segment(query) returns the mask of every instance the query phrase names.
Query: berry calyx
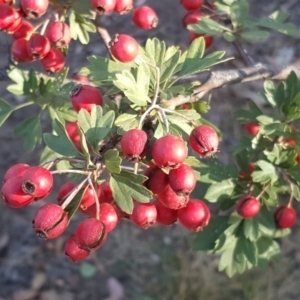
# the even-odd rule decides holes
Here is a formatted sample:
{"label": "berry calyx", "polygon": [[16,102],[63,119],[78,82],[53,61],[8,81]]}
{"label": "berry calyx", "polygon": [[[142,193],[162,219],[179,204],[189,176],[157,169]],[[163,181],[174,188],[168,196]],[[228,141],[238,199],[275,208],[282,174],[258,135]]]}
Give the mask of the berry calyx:
{"label": "berry calyx", "polygon": [[75,111],[79,112],[81,109],[85,109],[89,112],[91,111],[94,105],[98,105],[102,106],[103,104],[102,94],[101,93],[97,88],[90,85],[82,84],[78,84],[80,85],[75,86],[71,92],[70,94],[72,105]]}
{"label": "berry calyx", "polygon": [[152,203],[142,203],[135,201],[134,203],[134,207],[131,215],[130,216],[130,220],[136,225],[144,229],[147,229],[155,224],[156,222],[157,213],[155,205]]}
{"label": "berry calyx", "polygon": [[209,209],[206,204],[202,201],[197,199],[191,199],[184,208],[179,209],[178,212],[178,220],[183,226],[189,230],[191,230],[197,232],[201,230],[208,225],[210,218],[210,213]]}
{"label": "berry calyx", "polygon": [[203,0],[181,0],[181,4],[185,9],[189,11],[198,10],[202,8],[203,4]]}
{"label": "berry calyx", "polygon": [[46,29],[45,34],[46,36],[49,40],[51,44],[52,45],[59,48],[66,47],[70,44],[71,40],[71,33],[68,24],[59,21],[55,21],[55,22],[50,23]]}
{"label": "berry calyx", "polygon": [[185,142],[182,138],[172,135],[167,135],[158,139],[154,144],[152,150],[152,155],[153,159],[157,166],[161,168],[176,168],[180,166],[184,162],[187,157],[188,153],[188,149]]}
{"label": "berry calyx", "polygon": [[147,30],[157,27],[159,21],[156,12],[151,7],[147,6],[140,6],[134,10],[132,17],[133,23],[138,27],[142,29]]}
{"label": "berry calyx", "polygon": [[157,215],[156,222],[163,225],[170,225],[174,224],[177,220],[177,216],[178,210],[174,210],[167,207],[163,205],[160,201],[157,200],[152,203],[155,205],[157,211]]}
{"label": "berry calyx", "polygon": [[76,237],[73,233],[67,240],[65,244],[64,251],[65,255],[66,255],[69,257],[71,261],[75,263],[83,260],[89,256],[90,254],[90,252],[86,250],[79,248]]}
{"label": "berry calyx", "polygon": [[67,227],[68,223],[68,216],[66,212],[62,207],[58,205],[53,203],[49,203],[41,207],[37,212],[33,221],[33,227],[37,236],[44,239],[52,239],[57,237],[63,233]]}
{"label": "berry calyx", "polygon": [[20,4],[23,11],[27,18],[34,19],[40,18],[41,16],[45,14],[48,8],[49,2],[48,0],[20,0]]}
{"label": "berry calyx", "polygon": [[134,61],[137,57],[139,53],[139,47],[137,42],[135,39],[128,35],[122,34],[115,34],[112,38],[112,39],[109,43],[111,54],[119,61],[124,63],[128,63]]}
{"label": "berry calyx", "polygon": [[121,147],[122,151],[128,160],[131,161],[137,162],[144,157],[145,157],[149,149],[149,142],[147,134],[142,130],[138,129],[131,129],[126,132],[123,135],[121,139]]}
{"label": "berry calyx", "polygon": [[192,131],[189,138],[190,144],[193,150],[202,156],[207,157],[212,155],[217,152],[219,143],[219,139],[217,134],[215,130],[211,127],[207,125],[200,125],[192,130]]}
{"label": "berry calyx", "polygon": [[106,14],[111,13],[114,9],[116,5],[116,0],[91,0],[91,4],[94,9],[97,13],[101,15],[102,14]]}
{"label": "berry calyx", "polygon": [[12,177],[21,176],[31,167],[28,164],[20,163],[9,168],[6,172],[4,176],[4,182],[10,178]]}
{"label": "berry calyx", "polygon": [[244,126],[245,129],[248,133],[249,134],[253,136],[256,136],[258,133],[260,129],[260,125],[258,123],[254,122],[248,122],[250,123],[245,123]]}
{"label": "berry calyx", "polygon": [[41,60],[41,64],[43,68],[46,72],[52,73],[56,73],[62,70],[65,64],[65,57],[63,53],[58,49],[54,48],[52,48],[45,57]]}
{"label": "berry calyx", "polygon": [[282,229],[291,228],[295,223],[297,219],[297,215],[295,209],[286,205],[282,205],[278,207],[277,207],[273,214],[274,218],[277,228]]}
{"label": "berry calyx", "polygon": [[238,213],[238,214],[242,216],[244,218],[251,218],[255,216],[259,213],[261,206],[261,205],[258,199],[252,196],[248,195],[247,195],[243,197],[237,202],[236,208]]}
{"label": "berry calyx", "polygon": [[113,10],[121,15],[129,13],[132,10],[133,6],[133,0],[116,0],[116,4]]}

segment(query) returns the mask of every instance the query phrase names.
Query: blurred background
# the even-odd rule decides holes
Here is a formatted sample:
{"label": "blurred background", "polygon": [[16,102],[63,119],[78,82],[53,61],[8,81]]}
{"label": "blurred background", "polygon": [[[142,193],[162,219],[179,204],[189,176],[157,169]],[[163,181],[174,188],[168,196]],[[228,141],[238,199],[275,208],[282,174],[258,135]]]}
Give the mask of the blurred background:
{"label": "blurred background", "polygon": [[[190,251],[193,235],[180,226],[165,227],[158,226],[145,230],[137,228],[129,222],[121,222],[110,235],[104,247],[94,253],[85,262],[74,264],[63,254],[64,242],[83,217],[79,214],[75,216],[65,234],[57,239],[45,242],[38,239],[33,232],[31,223],[36,211],[44,203],[35,203],[29,207],[18,210],[7,207],[1,201],[0,206],[0,300],[57,300],[198,300],[202,299],[219,300],[235,299],[242,300],[255,300],[300,299],[300,221],[295,225],[291,235],[281,240],[282,260],[271,264],[265,269],[255,269],[229,279],[226,275],[217,271],[219,256],[211,256],[204,253]],[[182,27],[182,18],[185,13],[178,0],[169,0],[153,1],[135,0],[136,6],[144,4],[150,5],[156,10],[160,20],[158,27],[150,31],[145,31],[135,28],[131,20],[131,14],[120,16],[116,14],[101,17],[110,34],[123,33],[132,35],[143,45],[147,38],[154,37],[165,40],[168,45],[176,44],[184,51],[189,45],[188,31]],[[263,82],[252,82],[224,88],[213,92],[210,99],[211,111],[205,116],[223,132],[223,139],[218,156],[225,163],[230,162],[229,149],[235,144],[242,131],[241,126],[233,118],[234,111],[247,106],[247,99],[255,100],[261,106],[264,102],[259,94]],[[300,36],[293,38],[277,33],[271,33],[270,38],[264,43],[245,44],[245,48],[255,61],[261,61],[280,66],[295,62],[300,62]],[[41,149],[37,149],[32,153],[27,153],[22,150],[22,141],[14,137],[13,131],[15,124],[26,117],[34,114],[34,106],[15,112],[0,129],[1,179],[8,167],[20,162],[37,165]],[[70,74],[78,71],[87,64],[87,57],[93,54],[107,56],[106,50],[99,36],[95,33],[91,37],[91,41],[87,46],[73,40],[67,58]],[[252,16],[266,16],[278,9],[290,13],[289,21],[295,23],[300,27],[300,2],[296,0],[249,0]],[[226,50],[228,56],[237,58],[214,69],[230,69],[244,66],[233,47],[221,38],[216,38],[208,52]],[[6,67],[9,57],[9,50],[12,40],[8,35],[0,32],[0,68]],[[20,101],[5,90],[9,82],[0,82],[0,96],[13,103]],[[57,190],[66,179],[58,174],[53,192],[46,201],[56,201]],[[44,129],[50,128],[45,118]]]}

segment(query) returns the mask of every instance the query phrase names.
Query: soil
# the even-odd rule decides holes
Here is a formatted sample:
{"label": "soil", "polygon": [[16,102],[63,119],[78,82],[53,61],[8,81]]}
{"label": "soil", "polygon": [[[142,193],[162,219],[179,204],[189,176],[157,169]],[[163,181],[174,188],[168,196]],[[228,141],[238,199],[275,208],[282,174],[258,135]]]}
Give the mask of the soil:
{"label": "soil", "polygon": [[[75,228],[82,216],[76,216],[63,236],[51,241],[41,241],[35,235],[32,229],[31,222],[36,211],[43,203],[38,202],[29,207],[18,210],[7,207],[0,202],[0,300],[87,300],[155,300],[238,299],[299,299],[300,261],[300,222],[296,224],[291,235],[280,242],[283,250],[283,258],[281,262],[272,264],[265,270],[256,269],[230,280],[223,274],[217,271],[218,258],[201,253],[193,253],[190,249],[192,235],[178,226],[166,227],[157,226],[146,231],[135,227],[128,222],[121,222],[110,236],[104,248],[94,253],[84,263],[72,264],[63,253],[64,241]],[[181,20],[185,13],[178,1],[173,0],[153,1],[135,0],[136,6],[143,4],[151,5],[158,13],[160,21],[158,28],[146,32],[135,28],[131,21],[131,14],[120,17],[115,14],[103,17],[103,22],[111,34],[116,33],[128,33],[134,36],[142,45],[149,36],[165,40],[168,45],[175,44],[186,50],[188,44],[188,32],[182,27]],[[238,108],[246,107],[247,99],[254,99],[259,105],[263,105],[260,94],[262,82],[253,82],[246,84],[240,84],[213,92],[210,96],[211,111],[205,116],[223,131],[223,139],[218,156],[225,162],[231,161],[228,151],[236,142],[241,132],[241,126],[234,122],[233,114]],[[1,179],[10,166],[19,162],[37,164],[42,147],[29,154],[22,149],[22,142],[14,137],[13,131],[16,124],[28,116],[34,115],[35,111],[30,107],[14,113],[0,129],[1,146],[0,175]],[[268,42],[244,45],[254,59],[278,65],[284,65],[296,61],[300,53],[300,36],[293,38],[277,33],[271,33]],[[87,64],[87,57],[93,54],[106,56],[105,47],[97,34],[93,34],[88,46],[72,41],[67,59],[71,74],[78,71]],[[290,21],[300,25],[300,3],[296,0],[280,0],[266,1],[250,0],[251,12],[253,16],[267,15],[278,9],[291,13]],[[233,56],[238,58],[227,63],[222,68],[235,68],[244,66],[234,48],[221,38],[216,38],[209,52],[226,49],[228,57]],[[0,69],[8,63],[11,38],[1,32]],[[0,82],[0,96],[8,101],[15,103],[22,101],[22,97],[16,97],[5,91],[9,82]],[[55,189],[47,201],[55,201],[57,190],[64,179],[58,178],[55,184]],[[45,121],[45,130],[50,126]]]}

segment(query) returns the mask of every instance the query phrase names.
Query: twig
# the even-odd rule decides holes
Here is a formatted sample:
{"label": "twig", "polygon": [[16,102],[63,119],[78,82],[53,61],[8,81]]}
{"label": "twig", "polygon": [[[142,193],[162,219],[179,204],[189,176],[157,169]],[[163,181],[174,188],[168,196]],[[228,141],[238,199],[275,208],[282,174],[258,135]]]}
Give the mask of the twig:
{"label": "twig", "polygon": [[100,21],[100,17],[99,16],[95,19],[94,23],[96,27],[96,29],[99,35],[103,41],[110,55],[109,46],[109,42],[111,41],[111,37],[108,31],[102,24]]}
{"label": "twig", "polygon": [[239,41],[234,41],[233,44],[235,48],[247,66],[251,66],[255,65],[255,64],[254,60],[250,57],[246,50],[243,47]]}

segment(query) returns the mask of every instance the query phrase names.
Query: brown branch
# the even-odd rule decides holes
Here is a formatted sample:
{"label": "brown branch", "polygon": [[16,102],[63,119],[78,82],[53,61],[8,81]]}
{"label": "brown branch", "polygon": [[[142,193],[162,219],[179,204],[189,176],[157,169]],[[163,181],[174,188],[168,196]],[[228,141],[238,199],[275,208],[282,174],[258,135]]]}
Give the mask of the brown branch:
{"label": "brown branch", "polygon": [[222,71],[215,71],[207,73],[203,73],[196,77],[203,83],[201,85],[194,88],[194,94],[191,96],[184,97],[186,96],[179,95],[167,101],[163,100],[164,105],[168,106],[169,108],[173,109],[177,106],[187,103],[195,102],[202,98],[206,94],[211,91],[219,88],[233,84],[250,81],[271,79],[269,80],[286,80],[291,71],[295,72],[297,77],[300,79],[300,65],[290,65],[280,68],[265,64],[260,63],[250,67],[246,68]]}
{"label": "brown branch", "polygon": [[99,16],[95,19],[94,23],[96,27],[96,29],[99,35],[103,41],[109,53],[109,42],[111,41],[111,37],[108,31],[102,24],[100,21],[100,17]]}

